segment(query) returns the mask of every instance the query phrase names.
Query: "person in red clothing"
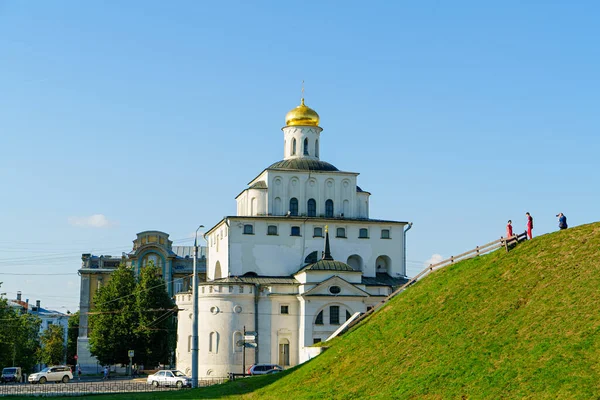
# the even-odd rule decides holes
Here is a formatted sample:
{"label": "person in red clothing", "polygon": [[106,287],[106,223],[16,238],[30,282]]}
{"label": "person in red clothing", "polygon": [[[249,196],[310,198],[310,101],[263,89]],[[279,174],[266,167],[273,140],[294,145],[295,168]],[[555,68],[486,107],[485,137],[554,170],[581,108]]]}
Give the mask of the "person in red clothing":
{"label": "person in red clothing", "polygon": [[533,221],[533,219],[529,212],[526,212],[527,222],[527,226],[526,224],[527,229],[527,233],[528,239],[532,239]]}
{"label": "person in red clothing", "polygon": [[513,235],[512,221],[510,220],[509,219],[507,224],[506,231],[506,238],[511,238]]}

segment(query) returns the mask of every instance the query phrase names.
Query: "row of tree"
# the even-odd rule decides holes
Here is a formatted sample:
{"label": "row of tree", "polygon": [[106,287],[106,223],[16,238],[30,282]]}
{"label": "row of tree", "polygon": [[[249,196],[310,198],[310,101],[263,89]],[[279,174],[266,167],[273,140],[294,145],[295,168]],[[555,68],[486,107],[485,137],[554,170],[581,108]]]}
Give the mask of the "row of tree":
{"label": "row of tree", "polygon": [[129,363],[128,350],[135,350],[134,362],[150,367],[171,363],[176,343],[176,319],[177,309],[174,302],[167,292],[165,283],[160,274],[160,269],[151,263],[141,270],[138,280],[132,269],[122,265],[112,273],[109,281],[96,292],[93,300],[94,306],[88,317],[89,329],[88,334],[91,353],[104,365]]}
{"label": "row of tree", "polygon": [[40,334],[41,319],[21,308],[11,307],[6,299],[2,298],[0,302],[0,368],[15,366],[19,366],[26,372],[33,371],[36,364],[45,364],[49,365],[63,363],[65,358],[64,331],[61,325],[51,325]]}

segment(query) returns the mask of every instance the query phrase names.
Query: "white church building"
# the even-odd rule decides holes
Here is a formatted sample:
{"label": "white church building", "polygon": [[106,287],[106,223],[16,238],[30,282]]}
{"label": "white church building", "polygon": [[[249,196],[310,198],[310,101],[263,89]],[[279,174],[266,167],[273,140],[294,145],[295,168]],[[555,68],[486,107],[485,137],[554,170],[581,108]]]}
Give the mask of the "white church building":
{"label": "white church building", "polygon": [[[236,216],[227,216],[206,232],[207,247],[206,281],[199,284],[199,348],[198,367],[199,377],[223,377],[230,372],[243,373],[243,347],[239,346],[244,330],[256,332],[256,347],[245,349],[245,368],[254,363],[272,363],[287,367],[304,362],[314,353],[309,347],[326,339],[356,312],[364,312],[406,281],[405,250],[405,234],[409,226],[407,222],[369,219],[369,193],[357,186],[358,173],[341,171],[331,164],[321,160],[319,115],[302,103],[287,114],[284,129],[284,158],[263,170],[236,198],[237,210]],[[192,295],[188,292],[175,295],[178,311],[177,369],[191,373]],[[328,236],[328,248],[325,252],[325,236]]]}

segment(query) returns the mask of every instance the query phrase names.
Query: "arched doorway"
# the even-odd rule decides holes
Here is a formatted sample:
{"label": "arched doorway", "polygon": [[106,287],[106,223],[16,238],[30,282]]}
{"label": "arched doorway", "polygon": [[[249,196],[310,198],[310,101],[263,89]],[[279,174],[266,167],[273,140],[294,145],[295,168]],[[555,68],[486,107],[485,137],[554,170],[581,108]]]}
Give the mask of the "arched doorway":
{"label": "arched doorway", "polygon": [[290,343],[288,339],[282,338],[284,339],[280,339],[279,344],[279,365],[284,367],[290,365]]}
{"label": "arched doorway", "polygon": [[391,276],[391,260],[388,256],[384,255],[377,257],[376,262],[376,273],[386,273]]}
{"label": "arched doorway", "polygon": [[361,256],[356,254],[350,256],[347,260],[347,264],[357,271],[362,271],[363,269],[363,261]]}

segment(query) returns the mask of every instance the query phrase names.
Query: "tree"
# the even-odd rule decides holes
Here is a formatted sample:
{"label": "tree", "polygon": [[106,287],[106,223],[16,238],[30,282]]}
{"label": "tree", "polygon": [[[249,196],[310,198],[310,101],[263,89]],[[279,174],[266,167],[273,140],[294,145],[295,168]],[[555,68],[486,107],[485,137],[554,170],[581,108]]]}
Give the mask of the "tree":
{"label": "tree", "polygon": [[139,324],[136,332],[139,338],[138,342],[139,346],[136,350],[136,360],[147,366],[153,367],[161,363],[165,364],[169,362],[176,345],[176,329],[174,316],[177,309],[174,302],[167,292],[164,281],[160,275],[160,269],[150,262],[141,272],[136,292],[136,301],[139,315],[138,319]]}
{"label": "tree", "polygon": [[71,365],[77,364],[77,360],[74,358],[77,353],[77,341],[79,333],[79,322],[80,312],[78,311],[70,315],[68,322],[67,347],[67,363]]}
{"label": "tree", "polygon": [[39,335],[41,323],[41,319],[34,315],[26,313],[19,315],[15,336],[16,341],[15,352],[15,364],[22,367],[23,371],[33,371],[33,369],[38,362],[38,354],[40,347],[40,340]]}
{"label": "tree", "polygon": [[37,317],[9,306],[6,299],[0,299],[0,368],[12,366],[21,366],[24,371],[31,371],[37,362],[37,352],[39,348],[39,332],[41,320]]}
{"label": "tree", "polygon": [[138,315],[135,298],[135,280],[133,271],[124,265],[120,265],[111,275],[111,280],[97,291],[94,297],[94,305],[88,319],[90,328],[88,335],[91,354],[95,356],[101,364],[109,365],[119,363],[128,363],[128,350],[135,349],[137,339],[136,330],[138,323]]}
{"label": "tree", "polygon": [[52,324],[45,330],[43,332],[40,339],[41,343],[41,348],[39,351],[39,358],[43,364],[52,365],[61,364],[64,360],[66,348],[64,344],[65,338],[64,330],[63,326],[56,324]]}

